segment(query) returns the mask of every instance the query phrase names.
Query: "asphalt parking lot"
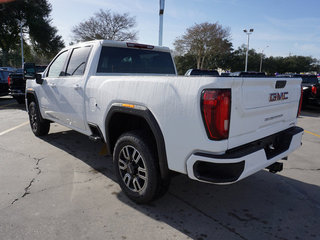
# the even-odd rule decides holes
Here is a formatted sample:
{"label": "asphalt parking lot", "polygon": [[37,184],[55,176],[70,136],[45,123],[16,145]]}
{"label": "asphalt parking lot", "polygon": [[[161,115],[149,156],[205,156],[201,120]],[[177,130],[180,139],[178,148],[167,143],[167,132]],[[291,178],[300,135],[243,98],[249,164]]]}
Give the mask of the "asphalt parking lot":
{"label": "asphalt parking lot", "polygon": [[113,239],[195,239],[199,240],[212,239],[297,239],[320,239],[320,108],[314,108],[303,111],[298,121],[298,125],[304,128],[303,145],[299,150],[289,156],[289,160],[284,162],[284,170],[278,174],[272,174],[266,171],[262,171],[233,185],[221,186],[205,184],[190,180],[181,174],[173,178],[169,191],[164,197],[148,205],[137,205],[128,200],[116,183],[110,156],[106,155],[104,144],[92,142],[85,136],[56,124],[52,124],[49,135],[40,139],[33,135],[28,124],[28,117],[24,106],[16,104],[10,97],[0,97],[0,239]]}

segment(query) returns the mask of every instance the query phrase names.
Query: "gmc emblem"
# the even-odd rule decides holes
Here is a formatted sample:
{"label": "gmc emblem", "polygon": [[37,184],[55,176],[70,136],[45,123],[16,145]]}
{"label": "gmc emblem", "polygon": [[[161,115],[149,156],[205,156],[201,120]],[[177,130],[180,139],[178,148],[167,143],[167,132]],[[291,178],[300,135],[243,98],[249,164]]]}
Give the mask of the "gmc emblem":
{"label": "gmc emblem", "polygon": [[280,100],[284,100],[288,99],[288,92],[283,92],[281,93],[270,93],[269,98],[269,102],[280,101]]}

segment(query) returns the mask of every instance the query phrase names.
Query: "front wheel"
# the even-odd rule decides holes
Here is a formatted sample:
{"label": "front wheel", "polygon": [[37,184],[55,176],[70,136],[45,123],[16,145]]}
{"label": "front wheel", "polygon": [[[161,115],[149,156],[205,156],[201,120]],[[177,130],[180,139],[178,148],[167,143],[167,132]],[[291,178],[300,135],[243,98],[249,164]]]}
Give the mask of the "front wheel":
{"label": "front wheel", "polygon": [[119,184],[125,194],[132,200],[137,203],[146,203],[151,201],[158,197],[159,189],[161,185],[161,180],[155,156],[148,144],[147,138],[140,132],[130,132],[122,135],[118,140],[115,146],[113,157],[115,172]]}
{"label": "front wheel", "polygon": [[39,109],[36,103],[35,102],[31,102],[29,105],[29,120],[32,131],[36,136],[43,136],[48,134],[50,127],[50,123],[48,120],[42,119]]}

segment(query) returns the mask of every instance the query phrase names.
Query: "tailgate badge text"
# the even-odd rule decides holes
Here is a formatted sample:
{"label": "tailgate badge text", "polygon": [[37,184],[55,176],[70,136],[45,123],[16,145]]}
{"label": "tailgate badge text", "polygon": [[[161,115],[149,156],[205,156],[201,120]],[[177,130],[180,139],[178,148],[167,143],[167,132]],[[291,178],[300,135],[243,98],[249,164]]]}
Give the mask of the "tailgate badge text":
{"label": "tailgate badge text", "polygon": [[270,93],[269,98],[269,102],[279,101],[288,99],[288,92],[282,92],[280,93]]}

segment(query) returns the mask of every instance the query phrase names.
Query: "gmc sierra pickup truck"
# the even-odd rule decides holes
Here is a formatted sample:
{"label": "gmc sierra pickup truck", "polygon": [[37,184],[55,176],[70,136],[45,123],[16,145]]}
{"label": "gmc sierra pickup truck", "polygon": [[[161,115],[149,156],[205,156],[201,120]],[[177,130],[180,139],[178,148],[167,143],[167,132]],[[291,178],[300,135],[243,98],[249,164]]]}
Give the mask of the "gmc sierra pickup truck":
{"label": "gmc sierra pickup truck", "polygon": [[236,182],[267,167],[272,172],[280,171],[282,166],[279,160],[284,159],[301,145],[303,130],[296,126],[301,93],[301,78],[212,77],[192,77],[176,76],[176,69],[169,48],[133,43],[97,40],[67,47],[56,56],[42,74],[37,74],[35,80],[28,80],[26,86],[26,102],[32,131],[37,137],[48,134],[51,122],[56,122],[89,136],[93,140],[102,140],[107,144],[109,151],[113,156],[114,170],[120,186],[128,197],[138,203],[146,203],[164,194],[170,182],[170,173],[174,171],[185,174],[192,179],[203,182],[219,184],[227,184]]}

